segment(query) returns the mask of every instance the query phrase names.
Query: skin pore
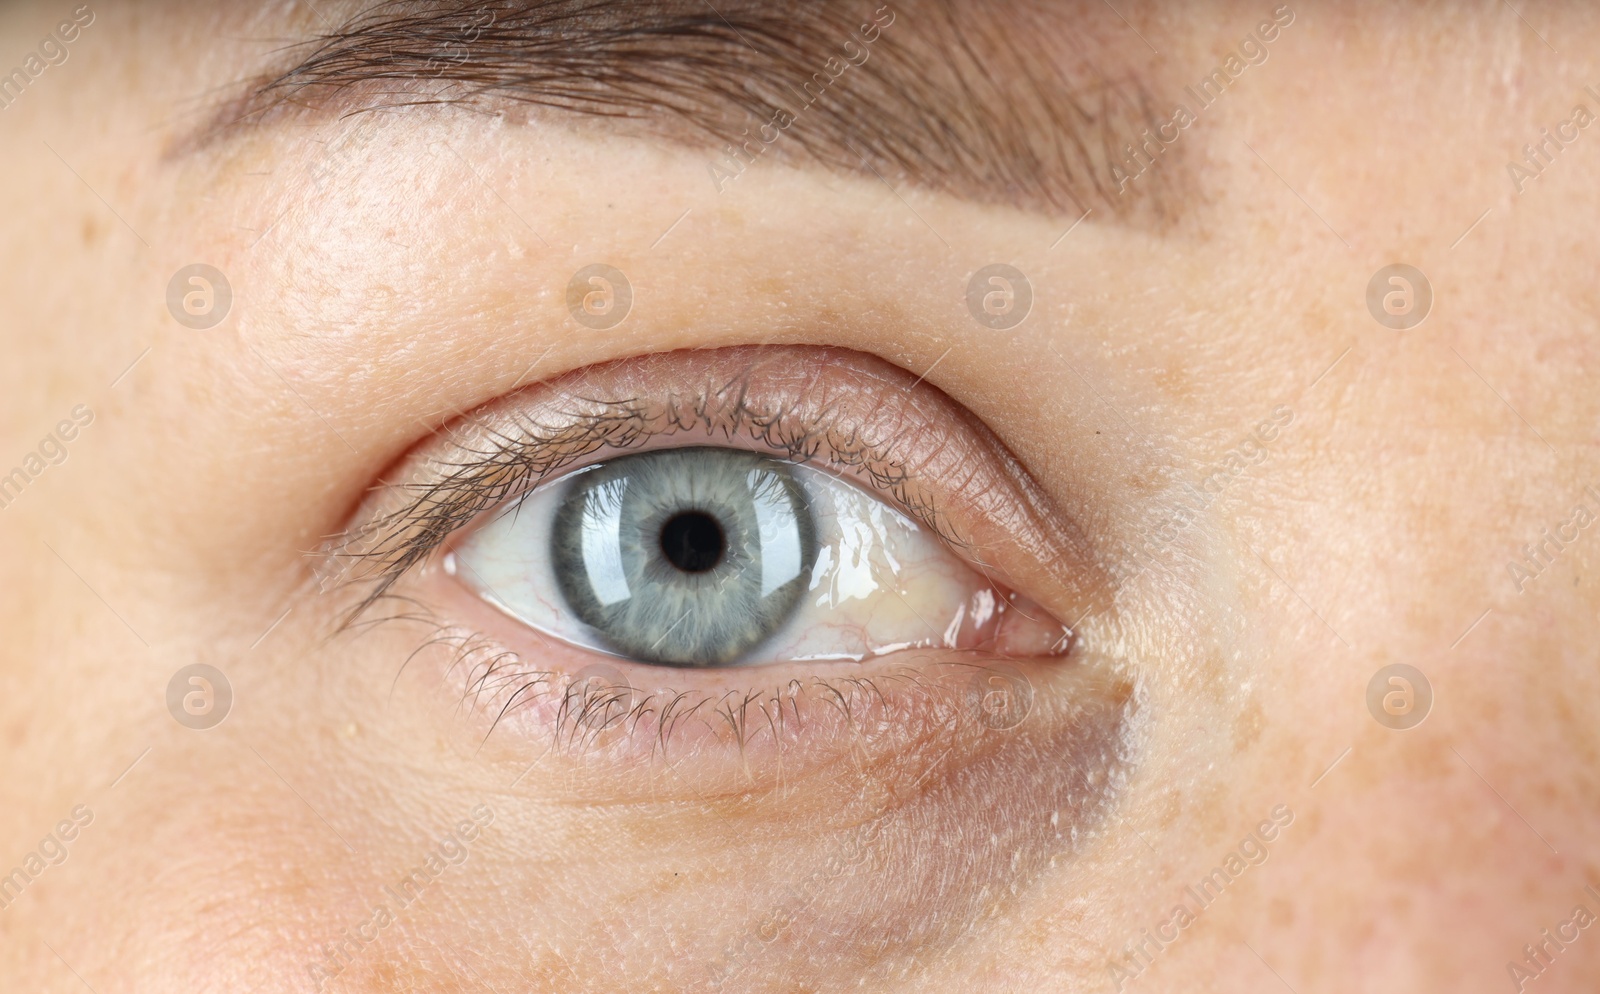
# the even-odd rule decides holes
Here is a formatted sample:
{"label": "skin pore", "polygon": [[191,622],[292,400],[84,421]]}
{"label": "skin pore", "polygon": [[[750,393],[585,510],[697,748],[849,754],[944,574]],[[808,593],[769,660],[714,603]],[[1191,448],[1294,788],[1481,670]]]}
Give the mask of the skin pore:
{"label": "skin pore", "polygon": [[[1600,19],[1582,3],[1292,4],[1275,39],[1141,171],[1104,150],[1071,161],[1102,171],[1099,192],[900,171],[874,138],[857,161],[803,151],[806,116],[719,192],[720,148],[643,124],[502,103],[356,112],[286,108],[200,141],[218,112],[364,6],[104,2],[57,63],[0,112],[7,233],[0,275],[0,467],[41,466],[0,511],[0,872],[33,865],[0,908],[0,975],[19,991],[273,991],[1495,991],[1519,984],[1575,992],[1600,973],[1600,937],[1573,921],[1579,904],[1598,915],[1600,691],[1595,540],[1574,507],[1598,512],[1594,179],[1588,131],[1571,123],[1532,180],[1509,168],[1584,105],[1600,114]],[[752,380],[740,356],[766,349],[780,373],[849,383],[858,422],[905,399],[927,413],[903,459],[1000,581],[1075,628],[1066,658],[1017,660],[1033,697],[1020,725],[989,729],[965,709],[970,672],[932,654],[828,671],[835,705],[807,667],[639,676],[654,691],[755,700],[652,744],[609,726],[556,736],[535,707],[498,721],[515,684],[472,684],[500,644],[538,671],[570,660],[471,600],[432,562],[393,588],[411,607],[346,625],[362,589],[330,580],[327,552],[402,477],[486,411],[534,408],[574,382],[635,397],[703,369]],[[1040,62],[1090,60],[1143,97],[1154,125],[1279,8],[1245,2],[1029,8],[1049,29],[1006,34],[1004,3],[969,12]],[[1000,262],[1027,274],[1033,309],[1015,328],[986,327],[967,307],[971,275]],[[625,272],[635,299],[615,328],[581,325],[567,308],[572,275],[597,262]],[[215,328],[184,327],[167,308],[172,274],[200,262],[227,275],[233,304]],[[1426,721],[1401,731],[1374,720],[1368,682],[1392,663],[1422,670],[1434,693]],[[1368,307],[1368,282],[1396,262],[1427,274],[1432,312],[1414,328],[1386,328]],[[200,663],[227,675],[232,710],[205,731],[176,722],[165,697],[175,672]],[[22,62],[73,8],[29,1],[0,9],[0,67]],[[937,5],[905,4],[882,44],[915,50]],[[871,60],[842,74],[831,101],[872,92]]]}

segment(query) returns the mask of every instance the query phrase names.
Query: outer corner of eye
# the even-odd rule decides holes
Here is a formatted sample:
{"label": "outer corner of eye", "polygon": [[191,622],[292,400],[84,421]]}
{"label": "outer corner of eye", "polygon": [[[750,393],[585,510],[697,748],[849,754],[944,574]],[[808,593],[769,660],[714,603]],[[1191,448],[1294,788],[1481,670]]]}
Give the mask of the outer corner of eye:
{"label": "outer corner of eye", "polygon": [[701,445],[621,454],[539,485],[471,528],[451,549],[455,574],[470,590],[515,622],[573,646],[647,664],[688,668],[750,667],[787,662],[858,662],[905,649],[970,650],[1000,656],[1047,657],[1065,652],[1071,633],[1028,599],[1001,591],[952,551],[942,539],[872,492],[823,469],[744,449]]}

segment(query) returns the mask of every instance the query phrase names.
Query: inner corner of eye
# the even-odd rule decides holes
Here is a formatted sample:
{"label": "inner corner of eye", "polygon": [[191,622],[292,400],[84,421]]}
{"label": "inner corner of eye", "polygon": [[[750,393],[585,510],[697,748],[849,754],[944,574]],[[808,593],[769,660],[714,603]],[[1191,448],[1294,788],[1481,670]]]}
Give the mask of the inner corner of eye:
{"label": "inner corner of eye", "polygon": [[974,650],[1015,657],[1055,656],[1065,650],[1071,632],[1024,597],[1000,590],[953,552],[943,540],[868,490],[819,469],[736,448],[693,446],[621,455],[542,484],[517,500],[515,513],[492,515],[453,548],[457,578],[496,609],[523,625],[577,647],[651,664],[705,668],[816,660],[856,660],[908,649]]}

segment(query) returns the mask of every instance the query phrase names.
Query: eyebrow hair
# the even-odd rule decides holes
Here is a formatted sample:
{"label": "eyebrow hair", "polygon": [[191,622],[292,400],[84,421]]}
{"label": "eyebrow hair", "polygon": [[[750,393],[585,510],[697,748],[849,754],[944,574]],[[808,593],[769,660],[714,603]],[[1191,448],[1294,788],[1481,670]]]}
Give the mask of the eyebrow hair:
{"label": "eyebrow hair", "polygon": [[[1187,179],[1182,148],[1166,156],[1153,178],[1129,184],[1117,173],[1141,130],[1154,126],[1148,73],[1134,64],[1091,5],[1053,0],[905,0],[803,3],[793,0],[519,0],[487,4],[449,0],[386,0],[357,11],[342,24],[286,50],[286,62],[248,81],[244,93],[220,107],[203,128],[177,143],[181,151],[202,147],[238,130],[293,115],[346,115],[424,105],[470,107],[525,116],[567,115],[713,152],[706,172],[719,191],[759,157],[809,162],[840,174],[871,174],[969,200],[1079,216],[1093,208],[1115,218],[1170,220]],[[1095,56],[1116,57],[1118,72],[1106,74]]]}

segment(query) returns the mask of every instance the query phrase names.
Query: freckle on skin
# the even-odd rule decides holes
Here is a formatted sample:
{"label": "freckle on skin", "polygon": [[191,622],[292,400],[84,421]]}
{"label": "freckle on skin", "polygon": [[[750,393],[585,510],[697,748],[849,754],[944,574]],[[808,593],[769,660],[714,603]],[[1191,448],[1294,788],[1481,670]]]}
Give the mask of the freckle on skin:
{"label": "freckle on skin", "polygon": [[1269,913],[1272,924],[1277,927],[1286,928],[1293,925],[1296,917],[1293,905],[1286,899],[1279,897],[1272,900],[1269,906]]}
{"label": "freckle on skin", "polygon": [[1173,399],[1180,402],[1186,402],[1191,400],[1193,392],[1192,382],[1190,376],[1183,368],[1163,368],[1155,374],[1154,379],[1155,385],[1164,393]]}
{"label": "freckle on skin", "polygon": [[1258,741],[1265,726],[1265,716],[1259,700],[1252,699],[1236,721],[1233,731],[1233,747],[1235,755],[1245,752],[1248,748]]}
{"label": "freckle on skin", "polygon": [[1167,794],[1163,802],[1161,813],[1157,824],[1163,829],[1167,829],[1177,822],[1183,812],[1183,806],[1181,797],[1176,791]]}

